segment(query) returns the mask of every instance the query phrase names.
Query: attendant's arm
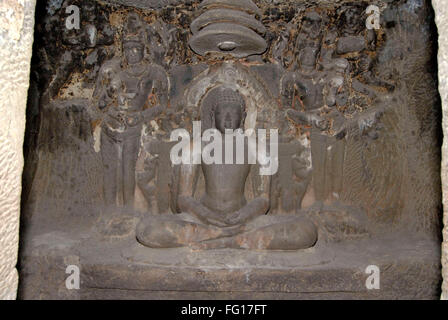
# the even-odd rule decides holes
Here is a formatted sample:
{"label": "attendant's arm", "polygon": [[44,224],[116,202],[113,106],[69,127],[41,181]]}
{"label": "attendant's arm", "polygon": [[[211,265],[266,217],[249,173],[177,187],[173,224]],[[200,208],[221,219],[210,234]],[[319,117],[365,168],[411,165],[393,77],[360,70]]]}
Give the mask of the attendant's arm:
{"label": "attendant's arm", "polygon": [[326,130],[328,126],[327,121],[317,114],[313,112],[303,112],[292,109],[288,109],[286,113],[287,117],[297,124],[300,125],[308,125],[313,126],[321,130]]}
{"label": "attendant's arm", "polygon": [[157,106],[150,108],[143,111],[142,115],[145,121],[151,120],[160,115],[163,111],[164,110],[162,106]]}

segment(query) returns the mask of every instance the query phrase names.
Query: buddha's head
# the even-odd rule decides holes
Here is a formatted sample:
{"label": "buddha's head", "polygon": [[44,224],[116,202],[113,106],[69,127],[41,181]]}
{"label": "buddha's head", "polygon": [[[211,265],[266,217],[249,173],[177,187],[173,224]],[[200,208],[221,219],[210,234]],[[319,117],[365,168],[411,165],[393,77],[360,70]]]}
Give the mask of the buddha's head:
{"label": "buddha's head", "polygon": [[224,134],[226,129],[235,130],[243,128],[245,119],[245,107],[246,105],[244,99],[238,91],[233,90],[229,88],[224,88],[218,91],[212,112],[212,116],[214,119],[215,126],[220,132]]}

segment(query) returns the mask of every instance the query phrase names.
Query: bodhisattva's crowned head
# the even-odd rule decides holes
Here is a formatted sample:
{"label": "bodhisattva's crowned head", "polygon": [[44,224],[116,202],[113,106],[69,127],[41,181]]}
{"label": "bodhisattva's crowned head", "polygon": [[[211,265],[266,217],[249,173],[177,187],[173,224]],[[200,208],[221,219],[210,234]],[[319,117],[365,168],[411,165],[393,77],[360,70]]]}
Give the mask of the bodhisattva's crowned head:
{"label": "bodhisattva's crowned head", "polygon": [[125,27],[123,41],[123,51],[125,59],[127,64],[132,65],[138,64],[144,59],[145,47],[145,34],[143,26],[142,21],[139,15],[135,13],[130,13]]}
{"label": "bodhisattva's crowned head", "polygon": [[139,63],[143,60],[144,56],[144,48],[145,48],[144,44],[136,39],[137,37],[133,38],[129,37],[123,41],[123,49],[125,57],[127,64],[132,65],[138,64]]}
{"label": "bodhisattva's crowned head", "polygon": [[239,92],[229,88],[219,90],[213,107],[213,115],[215,122],[215,126],[220,132],[224,134],[226,129],[235,130],[239,129],[244,127],[245,115],[246,104],[244,99]]}

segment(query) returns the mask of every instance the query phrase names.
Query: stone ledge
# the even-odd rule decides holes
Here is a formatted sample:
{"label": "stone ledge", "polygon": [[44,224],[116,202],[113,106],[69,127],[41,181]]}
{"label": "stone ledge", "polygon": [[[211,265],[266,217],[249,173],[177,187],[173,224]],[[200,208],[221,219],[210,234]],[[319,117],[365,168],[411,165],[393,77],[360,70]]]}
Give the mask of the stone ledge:
{"label": "stone ledge", "polygon": [[[124,241],[91,241],[77,240],[62,234],[46,234],[33,239],[34,246],[26,249],[23,256],[25,269],[21,269],[21,298],[30,299],[220,299],[412,299],[438,299],[440,295],[440,245],[432,241],[399,237],[379,240],[370,239],[353,243],[327,244],[299,252],[254,252],[238,250],[220,250],[196,252],[186,248],[182,249],[158,250],[142,247],[132,239]],[[78,257],[81,271],[81,291],[68,291],[65,287],[65,268],[70,261],[77,261]],[[368,276],[365,271],[368,265],[377,265],[381,271],[381,290],[367,290],[365,283]]]}

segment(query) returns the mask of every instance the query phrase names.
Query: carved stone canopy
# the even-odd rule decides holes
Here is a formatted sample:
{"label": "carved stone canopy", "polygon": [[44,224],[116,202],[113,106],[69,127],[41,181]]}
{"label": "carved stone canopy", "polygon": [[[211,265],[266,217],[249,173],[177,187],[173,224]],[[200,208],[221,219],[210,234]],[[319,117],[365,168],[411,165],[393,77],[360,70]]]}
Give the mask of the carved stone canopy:
{"label": "carved stone canopy", "polygon": [[267,44],[263,37],[266,31],[266,29],[256,16],[260,16],[260,11],[256,5],[250,0],[239,1],[229,0],[207,0],[202,2],[199,7],[203,13],[192,22],[191,29],[193,35],[189,43],[192,50],[201,55],[212,53],[228,54],[237,58],[241,58],[256,54],[260,54],[267,50]]}

